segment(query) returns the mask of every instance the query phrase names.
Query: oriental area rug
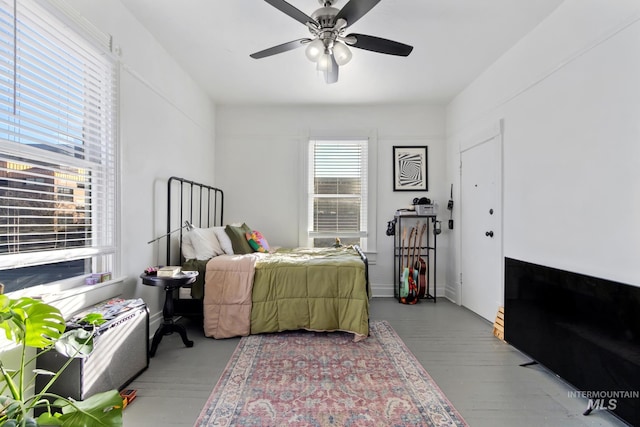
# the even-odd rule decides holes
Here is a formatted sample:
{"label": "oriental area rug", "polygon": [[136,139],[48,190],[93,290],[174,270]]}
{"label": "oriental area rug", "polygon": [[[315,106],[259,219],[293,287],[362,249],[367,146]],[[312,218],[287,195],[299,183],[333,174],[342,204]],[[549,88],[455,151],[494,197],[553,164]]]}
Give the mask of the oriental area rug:
{"label": "oriental area rug", "polygon": [[353,334],[338,332],[325,333],[301,331],[243,337],[196,422],[196,427],[215,426],[463,426],[467,424],[429,375],[386,321],[371,321],[370,336],[359,342],[353,342]]}

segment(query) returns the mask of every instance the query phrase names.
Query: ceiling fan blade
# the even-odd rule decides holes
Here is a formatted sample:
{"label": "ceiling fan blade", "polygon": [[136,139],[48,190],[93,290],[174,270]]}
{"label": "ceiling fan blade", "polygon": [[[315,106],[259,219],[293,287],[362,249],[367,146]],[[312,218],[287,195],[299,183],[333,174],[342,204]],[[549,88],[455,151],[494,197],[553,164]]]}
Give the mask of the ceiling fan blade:
{"label": "ceiling fan blade", "polygon": [[259,59],[263,58],[295,49],[302,46],[311,41],[311,39],[307,38],[300,39],[285,43],[251,54],[250,57],[255,59]]}
{"label": "ceiling fan blade", "polygon": [[353,24],[368,12],[381,1],[379,0],[350,0],[338,13],[335,18],[336,21],[341,18],[346,20],[348,26]]}
{"label": "ceiling fan blade", "polygon": [[346,38],[356,37],[354,44],[347,40],[348,44],[353,47],[380,53],[401,56],[408,56],[412,51],[414,47],[402,43],[386,39],[368,35],[353,33],[355,34],[349,34]]}
{"label": "ceiling fan blade", "polygon": [[318,22],[306,14],[287,2],[283,0],[264,0],[269,4],[296,20],[305,25],[309,22],[315,24],[316,27],[320,27],[319,26]]}

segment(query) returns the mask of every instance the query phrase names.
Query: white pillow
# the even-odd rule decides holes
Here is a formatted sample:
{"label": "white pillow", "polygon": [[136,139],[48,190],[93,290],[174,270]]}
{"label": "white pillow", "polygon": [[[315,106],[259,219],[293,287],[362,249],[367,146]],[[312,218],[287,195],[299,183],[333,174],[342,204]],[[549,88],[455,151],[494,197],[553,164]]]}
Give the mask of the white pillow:
{"label": "white pillow", "polygon": [[[204,229],[200,228],[195,228],[184,235],[183,238],[183,254],[187,260],[188,259],[207,260],[211,258],[225,253],[219,243],[213,228],[208,228]],[[192,258],[187,258],[189,244],[193,249]],[[187,247],[187,254],[185,254],[184,248]]]}
{"label": "white pillow", "polygon": [[188,232],[183,235],[182,240],[182,244],[181,248],[182,254],[185,260],[191,260],[196,258],[196,254],[195,250],[191,241],[190,232]]}
{"label": "white pillow", "polygon": [[220,243],[215,232],[214,227],[210,227],[212,228],[202,229],[205,233],[207,238],[210,242],[213,248],[214,256],[216,256],[224,254],[225,252],[222,248]]}
{"label": "white pillow", "polygon": [[229,255],[233,255],[234,254],[231,240],[227,234],[224,225],[220,227],[213,227],[213,229],[220,245],[220,246],[224,252]]}

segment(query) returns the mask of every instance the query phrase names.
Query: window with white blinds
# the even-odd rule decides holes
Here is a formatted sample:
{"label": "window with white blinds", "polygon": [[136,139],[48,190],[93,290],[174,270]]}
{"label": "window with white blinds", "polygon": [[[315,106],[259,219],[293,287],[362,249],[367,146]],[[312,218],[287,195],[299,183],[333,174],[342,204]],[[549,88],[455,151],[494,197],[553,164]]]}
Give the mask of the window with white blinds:
{"label": "window with white blinds", "polygon": [[95,31],[87,31],[87,23],[60,9],[52,9],[53,2],[26,0],[12,1],[0,0],[0,279],[9,291],[93,272],[114,271],[116,250],[116,201],[117,63],[110,51],[110,37]]}
{"label": "window with white blinds", "polygon": [[308,237],[314,247],[327,247],[335,244],[336,238],[340,238],[342,244],[358,244],[366,250],[368,198],[368,140],[310,140],[308,152],[308,168],[309,172],[308,183]]}

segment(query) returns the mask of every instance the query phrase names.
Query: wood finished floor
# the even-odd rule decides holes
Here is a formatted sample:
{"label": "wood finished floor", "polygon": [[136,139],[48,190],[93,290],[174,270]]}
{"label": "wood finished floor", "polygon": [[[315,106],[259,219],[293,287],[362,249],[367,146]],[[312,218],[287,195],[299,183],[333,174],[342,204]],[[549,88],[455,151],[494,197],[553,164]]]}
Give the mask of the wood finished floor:
{"label": "wood finished floor", "polygon": [[[436,303],[424,302],[414,306],[400,305],[392,298],[374,298],[371,302],[370,318],[376,320],[387,320],[465,419],[473,427],[493,427],[500,426],[535,427],[622,426],[626,425],[608,412],[596,411],[588,416],[582,416],[587,404],[585,399],[570,398],[567,393],[573,389],[541,366],[520,367],[519,364],[529,361],[524,355],[492,335],[492,325],[472,312],[443,299]],[[182,320],[189,329],[189,338],[195,341],[194,348],[185,348],[177,334],[164,337],[148,369],[130,384],[129,388],[137,389],[137,398],[124,412],[124,427],[180,427],[193,425],[240,339],[215,340],[204,337],[198,325]]]}

